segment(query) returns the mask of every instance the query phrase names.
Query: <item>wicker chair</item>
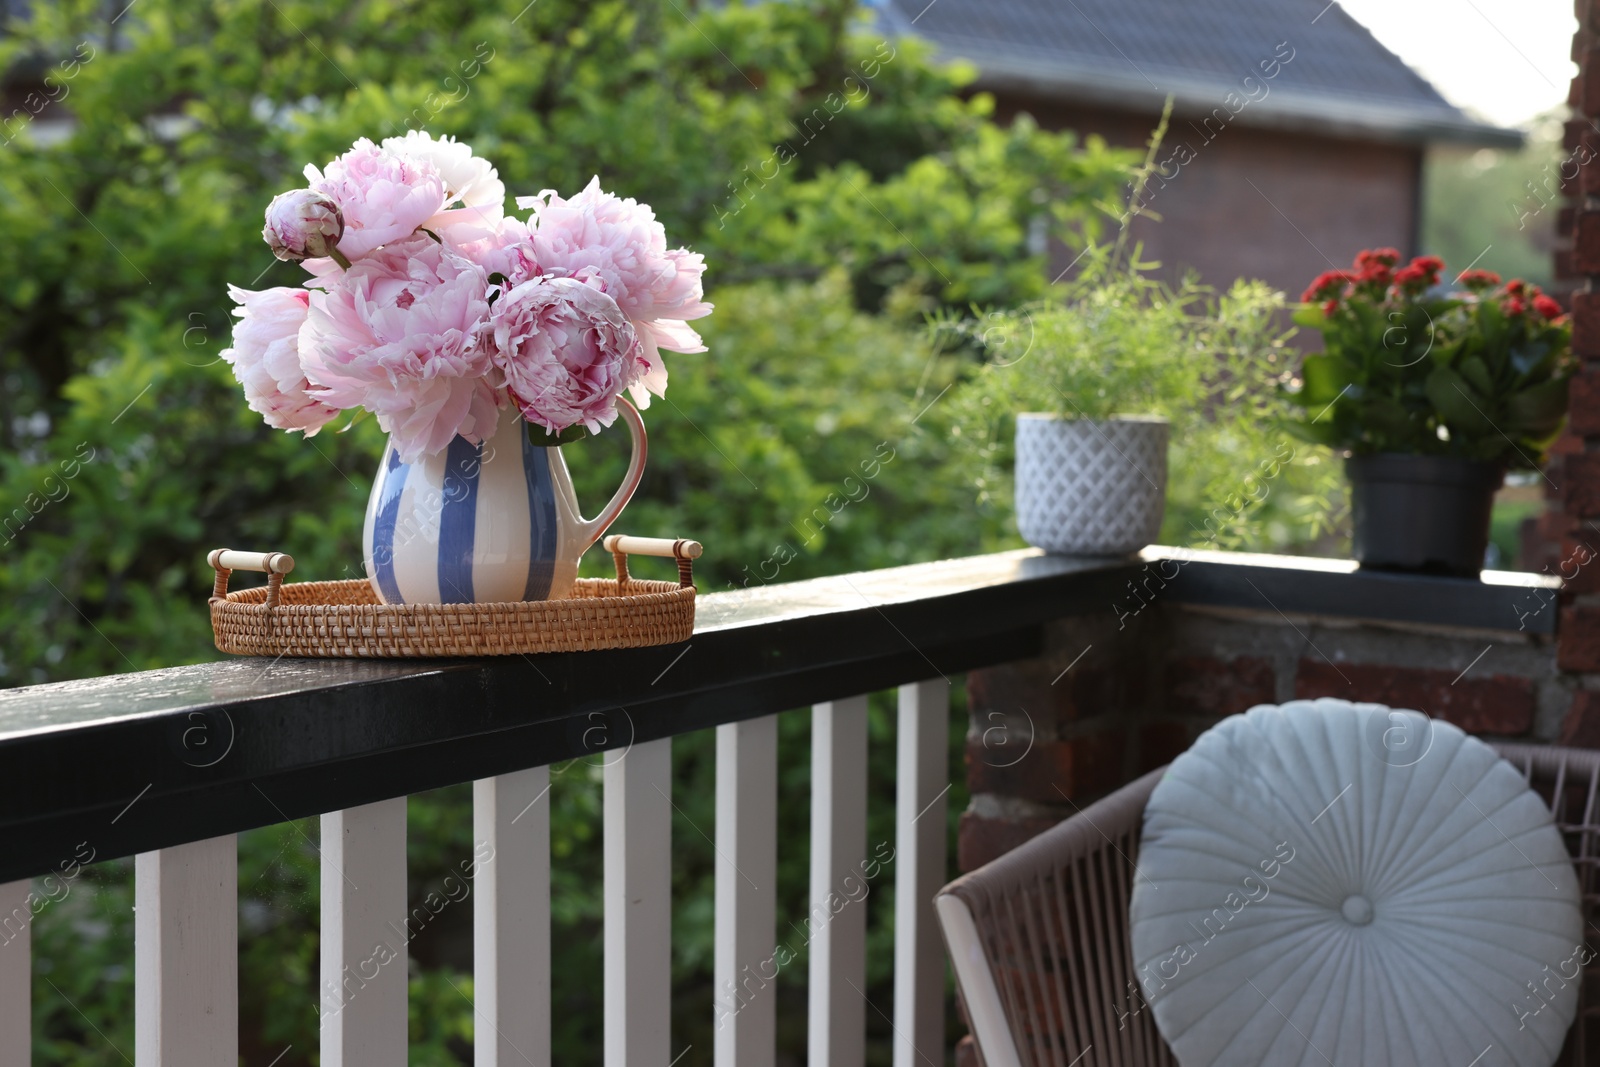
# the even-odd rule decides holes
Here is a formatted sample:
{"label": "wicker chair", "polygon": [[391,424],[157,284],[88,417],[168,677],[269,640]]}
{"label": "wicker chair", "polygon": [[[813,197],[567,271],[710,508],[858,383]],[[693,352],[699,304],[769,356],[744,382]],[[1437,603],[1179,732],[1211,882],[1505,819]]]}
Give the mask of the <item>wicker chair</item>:
{"label": "wicker chair", "polygon": [[[950,883],[935,900],[969,1025],[987,1067],[1153,1067],[1178,1063],[1159,1033],[1134,980],[1129,937],[1129,906],[1145,805],[1165,768],[1149,773],[995,861]],[[1600,833],[1600,751],[1507,743],[1495,745],[1548,803],[1575,862],[1587,931],[1598,932]],[[1600,983],[1589,978],[1580,990],[1578,1015],[1558,1064],[1571,1067],[1600,1062]]]}

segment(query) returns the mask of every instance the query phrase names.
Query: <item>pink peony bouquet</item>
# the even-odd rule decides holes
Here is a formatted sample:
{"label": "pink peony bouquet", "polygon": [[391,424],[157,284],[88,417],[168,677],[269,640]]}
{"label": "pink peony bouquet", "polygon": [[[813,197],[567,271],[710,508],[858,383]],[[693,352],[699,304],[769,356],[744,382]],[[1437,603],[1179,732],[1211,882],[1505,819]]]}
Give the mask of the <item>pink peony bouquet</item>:
{"label": "pink peony bouquet", "polygon": [[626,388],[640,409],[665,391],[668,375],[659,350],[693,354],[706,349],[689,322],[712,312],[702,293],[703,256],[684,249],[668,249],[664,230],[648,206],[604,192],[596,179],[570,200],[549,190],[516,201],[531,213],[526,222],[504,213],[505,190],[494,168],[462,143],[416,131],[375,144],[364,138],[324,168],[306,167],[307,186],[278,195],[267,208],[263,237],[278,259],[300,261],[311,277],[300,287],[255,292],[229,286],[239,319],[223,358],[232,365],[249,404],[272,427],[313,435],[343,410],[364,409],[390,434],[404,463],[444,449],[457,434],[476,444],[489,437],[508,406],[554,441],[575,426],[596,433],[617,418],[616,399]]}

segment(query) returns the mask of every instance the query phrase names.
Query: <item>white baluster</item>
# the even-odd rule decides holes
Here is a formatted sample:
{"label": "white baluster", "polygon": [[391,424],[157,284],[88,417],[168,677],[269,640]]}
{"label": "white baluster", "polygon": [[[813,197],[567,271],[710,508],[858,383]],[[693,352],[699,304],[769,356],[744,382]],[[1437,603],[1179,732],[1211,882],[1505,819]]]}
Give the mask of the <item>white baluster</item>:
{"label": "white baluster", "polygon": [[549,802],[549,768],[541,767],[474,782],[474,848],[476,895],[474,914],[475,1067],[549,1067],[551,1036]]}
{"label": "white baluster", "polygon": [[323,1067],[394,1067],[407,1061],[408,928],[407,924],[406,799],[402,797],[322,815],[321,822],[321,1060]]}
{"label": "white baluster", "polygon": [[[808,913],[804,924],[809,943],[808,1064],[812,1067],[863,1067],[865,1046],[866,980],[864,877],[862,866],[867,860],[867,697],[860,696],[814,706],[812,729],[811,867]],[[836,896],[844,901],[837,914],[831,912]]]}
{"label": "white baluster", "polygon": [[714,1064],[718,1067],[770,1067],[775,1058],[777,961],[775,957],[777,843],[777,715],[717,727],[714,1001]]}
{"label": "white baluster", "polygon": [[137,855],[135,867],[135,1060],[137,1067],[214,1067],[238,1062],[237,906],[237,848],[235,835],[228,835]]}
{"label": "white baluster", "polygon": [[670,1063],[670,1007],[671,737],[633,746],[623,754],[607,754],[603,780],[605,1067],[659,1067]]}
{"label": "white baluster", "polygon": [[894,1067],[940,1067],[944,1062],[943,1038],[944,955],[932,899],[945,880],[946,850],[946,793],[948,789],[949,682],[941,679],[900,686],[897,736],[895,954],[895,1012]]}
{"label": "white baluster", "polygon": [[31,925],[33,919],[30,880],[24,879],[0,885],[0,1064],[26,1065],[31,1063]]}

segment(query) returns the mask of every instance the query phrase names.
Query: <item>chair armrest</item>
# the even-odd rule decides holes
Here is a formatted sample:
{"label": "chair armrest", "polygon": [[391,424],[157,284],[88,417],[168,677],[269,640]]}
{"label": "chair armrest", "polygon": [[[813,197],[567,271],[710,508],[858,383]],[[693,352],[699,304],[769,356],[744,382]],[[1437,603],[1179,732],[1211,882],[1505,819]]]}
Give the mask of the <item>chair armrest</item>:
{"label": "chair armrest", "polygon": [[1018,1067],[1038,1061],[1045,1046],[1077,1053],[1098,1044],[1104,1064],[1155,1062],[1159,1040],[1148,1013],[1126,1025],[1142,1008],[1142,1001],[1128,996],[1133,979],[1127,917],[1144,806],[1166,769],[1145,775],[1006,854],[944,887],[934,901],[972,1031],[986,1067]]}

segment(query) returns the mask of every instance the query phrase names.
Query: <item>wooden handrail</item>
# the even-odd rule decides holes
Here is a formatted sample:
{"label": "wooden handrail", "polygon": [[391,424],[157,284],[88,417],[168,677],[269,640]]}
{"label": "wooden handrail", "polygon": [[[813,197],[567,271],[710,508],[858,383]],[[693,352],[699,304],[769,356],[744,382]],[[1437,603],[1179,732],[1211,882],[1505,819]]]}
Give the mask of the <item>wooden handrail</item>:
{"label": "wooden handrail", "polygon": [[[1108,612],[1152,571],[1176,576],[1158,594],[1175,602],[1261,607],[1263,594],[1283,612],[1435,622],[1531,632],[1553,632],[1555,611],[1536,611],[1551,582],[1536,575],[1485,574],[1485,581],[1365,574],[1337,561],[1150,548],[1140,558],[1076,559],[1018,551],[805,581],[761,585],[782,570],[753,564],[748,588],[702,595],[691,656],[681,646],[485,660],[419,661],[236,660],[0,691],[0,882],[47,873],[92,831],[100,858],[128,855],[585,755],[634,737],[643,742],[830,699],[1037,654],[1043,623],[1074,614]],[[137,796],[139,817],[114,818]]]}

